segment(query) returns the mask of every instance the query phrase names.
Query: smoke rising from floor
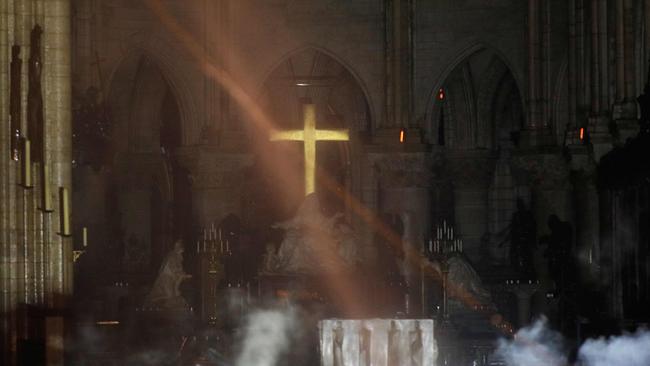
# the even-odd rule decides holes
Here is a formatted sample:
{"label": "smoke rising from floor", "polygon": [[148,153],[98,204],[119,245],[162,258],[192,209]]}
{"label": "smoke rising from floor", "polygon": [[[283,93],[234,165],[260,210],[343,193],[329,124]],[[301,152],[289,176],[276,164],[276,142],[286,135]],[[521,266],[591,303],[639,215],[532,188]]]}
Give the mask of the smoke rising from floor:
{"label": "smoke rising from floor", "polygon": [[241,349],[235,363],[236,366],[275,366],[278,360],[288,349],[291,342],[291,335],[296,326],[296,321],[293,311],[286,309],[282,310],[259,310],[254,312],[249,315],[246,321]]}
{"label": "smoke rising from floor", "polygon": [[[561,334],[550,329],[545,318],[541,318],[531,325],[520,329],[512,340],[500,339],[494,355],[503,360],[507,366],[562,366],[569,365],[568,358],[568,351],[564,345],[564,340]],[[646,330],[639,330],[634,333],[606,338],[590,339],[584,342],[578,351],[578,360],[575,366],[645,366],[650,365],[650,332]]]}

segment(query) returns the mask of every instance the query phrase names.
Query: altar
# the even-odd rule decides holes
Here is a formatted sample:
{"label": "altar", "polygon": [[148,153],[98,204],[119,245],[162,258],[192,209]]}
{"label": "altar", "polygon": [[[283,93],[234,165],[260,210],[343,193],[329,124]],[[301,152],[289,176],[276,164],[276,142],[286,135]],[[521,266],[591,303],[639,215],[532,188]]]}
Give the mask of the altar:
{"label": "altar", "polygon": [[321,366],[398,366],[435,366],[438,355],[438,349],[434,334],[434,321],[430,319],[372,319],[360,320],[326,319],[319,322]]}

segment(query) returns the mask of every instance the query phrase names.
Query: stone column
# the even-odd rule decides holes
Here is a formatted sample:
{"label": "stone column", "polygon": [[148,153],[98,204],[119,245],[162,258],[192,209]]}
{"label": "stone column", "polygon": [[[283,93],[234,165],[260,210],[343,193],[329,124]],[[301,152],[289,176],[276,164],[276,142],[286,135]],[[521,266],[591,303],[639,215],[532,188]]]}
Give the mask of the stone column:
{"label": "stone column", "polygon": [[541,126],[541,112],[539,108],[540,88],[540,74],[539,69],[540,47],[539,22],[540,18],[539,13],[540,7],[539,0],[529,0],[528,5],[528,95],[529,105],[528,130],[534,130]]}
{"label": "stone column", "polygon": [[616,102],[613,108],[613,118],[617,124],[620,142],[626,141],[630,137],[634,136],[638,131],[637,110],[637,105],[635,101],[635,76],[636,72],[635,65],[635,18],[634,5],[631,0],[617,0],[616,5],[616,47],[617,53],[616,64],[617,68],[616,81]]}
{"label": "stone column", "polygon": [[412,63],[413,58],[412,35],[412,0],[387,0],[385,13],[386,31],[386,60],[386,118],[384,122],[386,127],[406,127],[411,124],[412,100],[411,96],[412,84]]}
{"label": "stone column", "polygon": [[429,186],[430,182],[430,158],[428,150],[428,146],[415,141],[411,144],[400,144],[396,138],[392,143],[379,137],[370,145],[366,146],[367,155],[370,163],[376,169],[379,188],[377,214],[385,213],[399,215],[404,222],[404,234],[402,238],[407,260],[405,264],[405,275],[409,283],[409,309],[416,311],[421,308],[420,302],[422,297],[419,254],[426,238],[428,238],[431,229],[429,200],[430,200]]}
{"label": "stone column", "polygon": [[577,95],[578,91],[577,86],[577,80],[578,76],[576,72],[578,63],[577,60],[578,53],[577,28],[576,0],[568,0],[567,5],[568,10],[569,26],[568,53],[568,80],[569,96],[569,124],[570,128],[577,128],[576,120],[577,104]]}
{"label": "stone column", "polygon": [[[44,93],[45,127],[44,152],[49,159],[46,163],[51,166],[51,182],[53,187],[66,187],[72,194],[71,178],[71,79],[70,58],[71,54],[70,39],[70,0],[50,0],[44,3],[45,18],[44,22],[43,53],[45,78],[43,84],[48,93]],[[49,301],[52,306],[59,307],[64,306],[63,297],[71,294],[72,288],[72,239],[57,236],[54,230],[49,230],[50,242],[49,262],[50,266],[48,276],[50,280],[49,287],[51,294]],[[59,228],[59,215],[52,215],[51,227]],[[54,196],[52,202],[58,202],[58,189],[51,190]]]}
{"label": "stone column", "polygon": [[[11,210],[9,188],[11,183],[10,176],[13,166],[6,154],[10,145],[9,135],[7,126],[4,122],[0,130],[0,229],[0,289],[0,312],[6,315],[9,311],[11,285],[10,281],[11,275],[10,269],[11,265],[9,233],[10,229],[9,220]],[[8,96],[9,86],[9,75],[10,65],[9,52],[4,51],[0,53],[0,90],[3,90],[3,96],[0,100],[0,116],[9,116],[9,100]],[[0,363],[9,365],[13,362],[10,357],[11,344],[10,337],[12,326],[8,316],[1,316],[0,321]],[[11,48],[9,20],[13,20],[9,12],[10,1],[2,0],[0,4],[0,49],[7,50]]]}

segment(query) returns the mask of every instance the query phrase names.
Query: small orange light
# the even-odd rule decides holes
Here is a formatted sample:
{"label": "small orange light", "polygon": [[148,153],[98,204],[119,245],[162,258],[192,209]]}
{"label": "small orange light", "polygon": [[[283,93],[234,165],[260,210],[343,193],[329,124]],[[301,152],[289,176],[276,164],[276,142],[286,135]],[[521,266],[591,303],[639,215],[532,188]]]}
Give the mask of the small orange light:
{"label": "small orange light", "polygon": [[444,89],[442,88],[439,89],[438,98],[440,100],[444,100],[445,96]]}
{"label": "small orange light", "polygon": [[580,140],[584,140],[584,127],[582,127],[581,129],[580,127],[579,134],[579,138]]}
{"label": "small orange light", "polygon": [[400,134],[399,139],[400,143],[404,143],[405,137],[405,133],[404,129],[400,129]]}

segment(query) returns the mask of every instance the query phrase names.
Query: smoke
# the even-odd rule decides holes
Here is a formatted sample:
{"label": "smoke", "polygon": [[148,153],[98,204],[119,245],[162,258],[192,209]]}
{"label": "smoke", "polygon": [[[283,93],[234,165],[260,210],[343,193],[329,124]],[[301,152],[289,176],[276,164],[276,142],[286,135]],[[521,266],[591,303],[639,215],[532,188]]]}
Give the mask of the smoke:
{"label": "smoke", "polygon": [[646,330],[639,330],[633,334],[626,334],[616,337],[593,339],[587,340],[581,347],[578,354],[578,358],[584,365],[591,366],[645,366],[650,365],[650,333]]}
{"label": "smoke", "polygon": [[508,366],[564,366],[568,362],[562,345],[563,341],[562,336],[558,333],[548,328],[546,318],[540,318],[531,326],[520,329],[516,334],[513,340],[508,340],[500,339],[495,353],[497,357],[503,359]]}
{"label": "smoke", "polygon": [[[569,365],[567,351],[564,346],[564,339],[560,334],[550,329],[545,318],[541,318],[530,326],[520,329],[512,340],[499,340],[495,356],[503,360],[507,366],[562,366]],[[650,365],[650,333],[646,330],[640,330],[633,334],[627,334],[608,338],[590,339],[584,342],[578,351],[578,362],[575,366],[645,366]]]}
{"label": "smoke", "polygon": [[244,329],[244,336],[240,352],[235,363],[236,366],[275,366],[280,357],[288,350],[291,338],[291,334],[296,326],[295,316],[292,310],[260,310],[252,312],[248,317]]}

